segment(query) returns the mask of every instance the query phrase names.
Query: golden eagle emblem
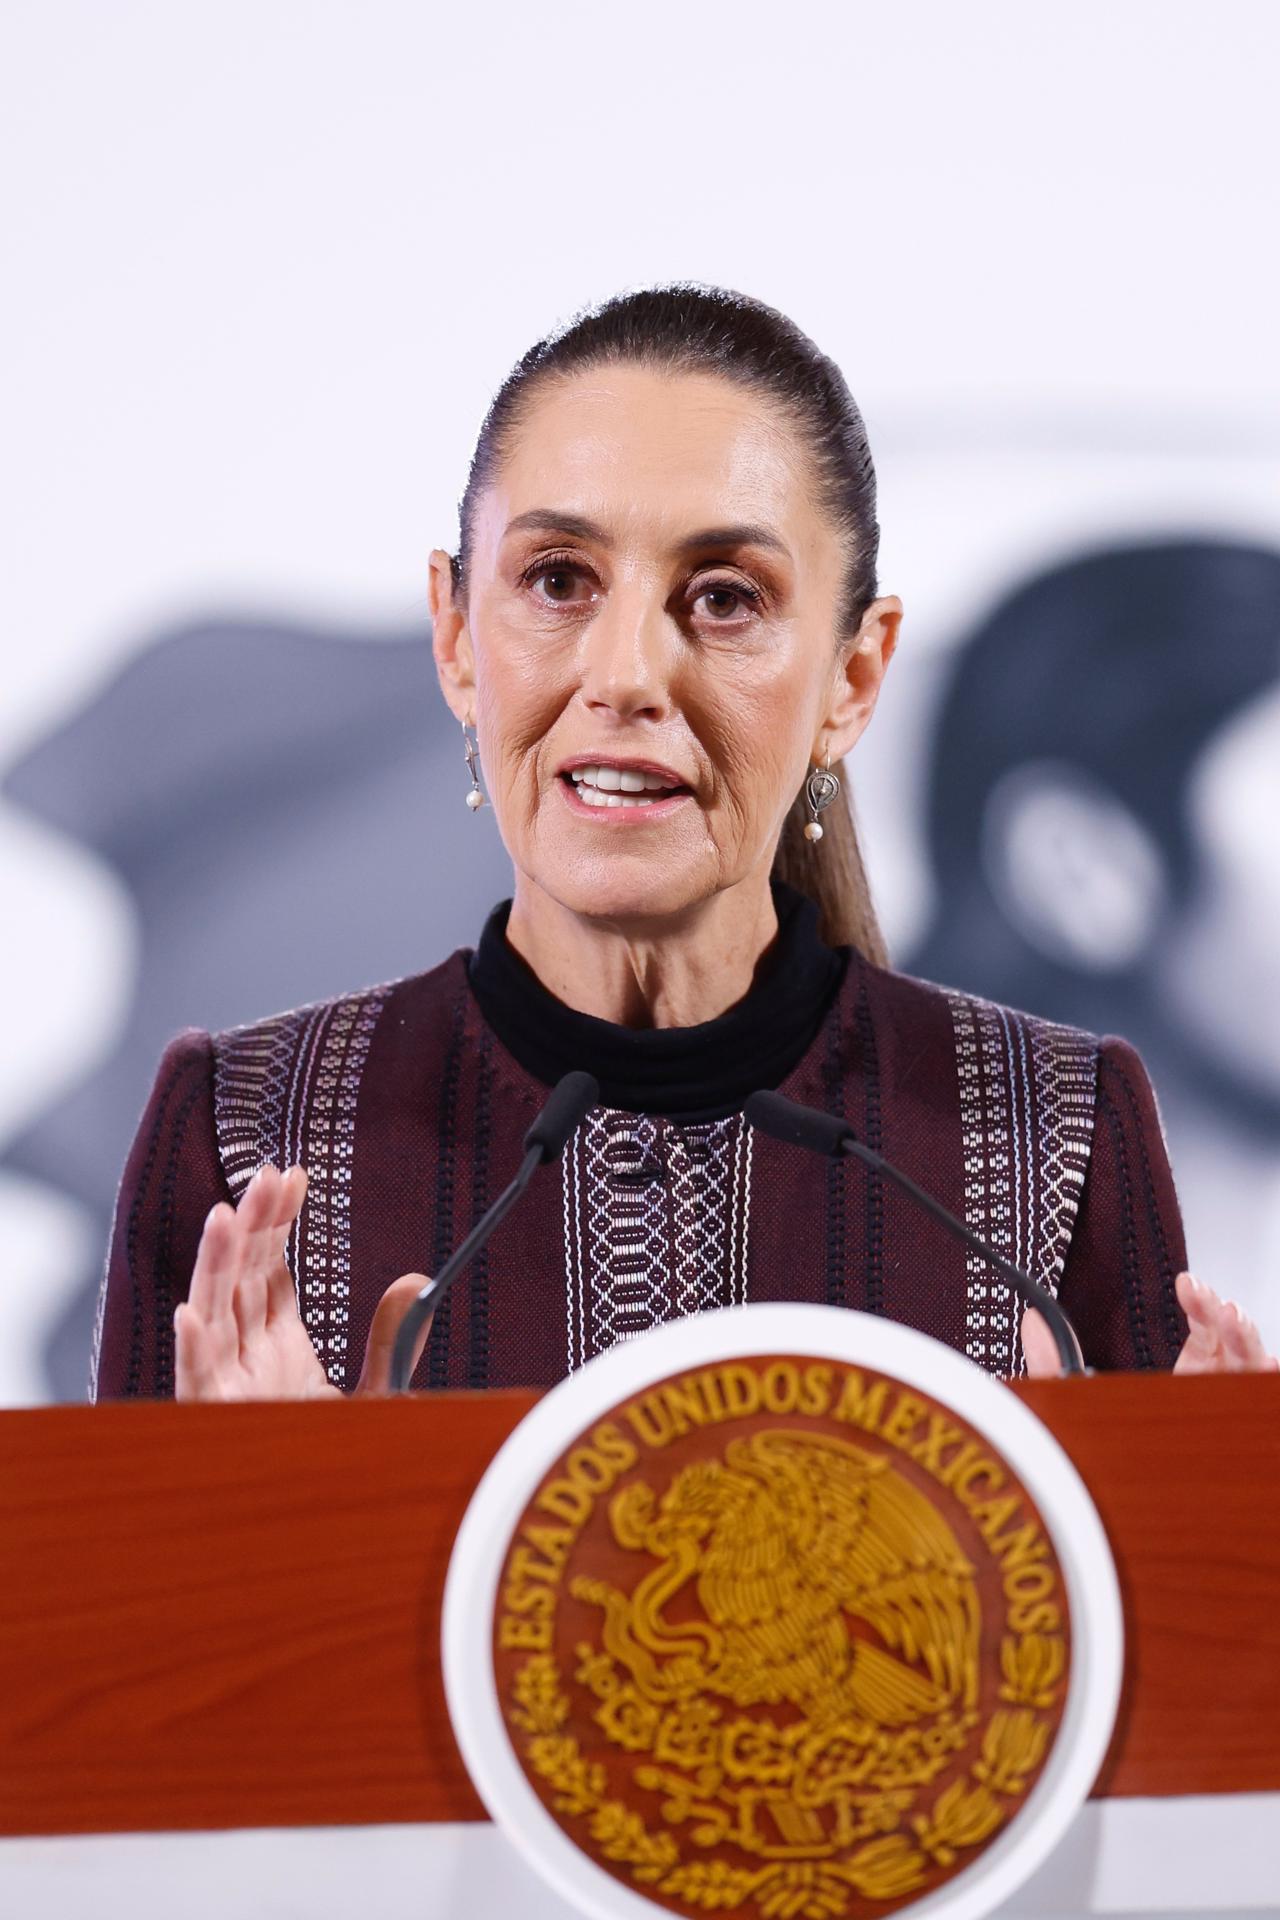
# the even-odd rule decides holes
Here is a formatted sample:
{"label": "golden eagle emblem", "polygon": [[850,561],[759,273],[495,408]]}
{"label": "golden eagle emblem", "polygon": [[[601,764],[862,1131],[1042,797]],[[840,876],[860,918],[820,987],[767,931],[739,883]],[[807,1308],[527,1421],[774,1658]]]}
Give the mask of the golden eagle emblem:
{"label": "golden eagle emblem", "polygon": [[[909,1447],[910,1420],[884,1413],[885,1390],[858,1377],[856,1405],[868,1411],[856,1441],[827,1405],[729,1435],[693,1426],[682,1436],[625,1406],[570,1448],[532,1501],[510,1550],[495,1634],[508,1725],[523,1763],[554,1813],[599,1861],[679,1914],[741,1913],[744,1920],[823,1920],[881,1914],[938,1885],[999,1830],[1040,1770],[1060,1714],[1068,1648],[1056,1566],[1034,1510],[1006,1462],[994,1461],[949,1413],[944,1428],[963,1465],[953,1476],[931,1445],[927,1463]],[[795,1363],[765,1358],[724,1373],[722,1393],[791,1389]],[[728,1398],[693,1400],[699,1376],[677,1376],[668,1405],[728,1411]],[[926,1428],[935,1411],[917,1394],[904,1403]]]}
{"label": "golden eagle emblem", "polygon": [[[604,1608],[603,1649],[630,1674],[639,1695],[655,1704],[677,1703],[709,1692],[742,1707],[790,1703],[815,1730],[844,1720],[897,1730],[976,1703],[979,1618],[974,1570],[942,1516],[887,1460],[849,1442],[817,1434],[773,1430],[729,1441],[723,1458],[682,1468],[660,1500],[643,1481],[626,1487],[610,1503],[610,1523],[619,1547],[650,1553],[659,1564],[628,1594],[596,1581],[578,1579],[572,1591]],[[695,1594],[701,1619],[685,1604]]]}

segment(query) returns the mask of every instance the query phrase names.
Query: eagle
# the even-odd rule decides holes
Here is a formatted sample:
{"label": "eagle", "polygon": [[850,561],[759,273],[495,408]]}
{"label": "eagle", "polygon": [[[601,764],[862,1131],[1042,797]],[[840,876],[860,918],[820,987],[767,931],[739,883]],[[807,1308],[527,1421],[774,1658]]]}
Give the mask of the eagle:
{"label": "eagle", "polygon": [[603,1645],[654,1705],[676,1704],[710,1691],[738,1705],[790,1703],[817,1729],[851,1721],[887,1729],[907,1728],[949,1709],[965,1711],[976,1705],[980,1616],[974,1569],[942,1515],[890,1461],[848,1441],[809,1432],[772,1429],[729,1440],[722,1460],[701,1461],[679,1470],[660,1499],[641,1481],[617,1491],[608,1512],[617,1546],[649,1554],[659,1562],[628,1594],[598,1579],[576,1579],[574,1594],[603,1608]]}

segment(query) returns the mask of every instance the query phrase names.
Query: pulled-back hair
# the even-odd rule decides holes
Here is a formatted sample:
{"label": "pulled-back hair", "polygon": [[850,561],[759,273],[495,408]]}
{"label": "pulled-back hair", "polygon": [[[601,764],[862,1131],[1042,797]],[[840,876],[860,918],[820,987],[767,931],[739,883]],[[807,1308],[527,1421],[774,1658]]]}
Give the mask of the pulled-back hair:
{"label": "pulled-back hair", "polygon": [[[499,470],[536,392],[544,383],[598,366],[628,361],[668,373],[717,373],[773,401],[792,421],[807,446],[819,504],[846,546],[846,570],[833,640],[838,651],[851,642],[877,590],[878,527],[875,474],[862,416],[837,366],[785,315],[758,300],[731,290],[682,282],[622,294],[583,312],[529,349],[508,375],[489,408],[478,438],[459,512],[461,546],[452,563],[455,592],[466,604],[476,502]],[[819,906],[821,936],[831,945],[849,944],[880,965],[888,959],[871,898],[848,795],[844,763],[837,763],[841,795],[822,815],[824,834],[819,846],[804,838],[806,812],[802,787],[786,816],[773,863],[773,875],[810,896]]]}

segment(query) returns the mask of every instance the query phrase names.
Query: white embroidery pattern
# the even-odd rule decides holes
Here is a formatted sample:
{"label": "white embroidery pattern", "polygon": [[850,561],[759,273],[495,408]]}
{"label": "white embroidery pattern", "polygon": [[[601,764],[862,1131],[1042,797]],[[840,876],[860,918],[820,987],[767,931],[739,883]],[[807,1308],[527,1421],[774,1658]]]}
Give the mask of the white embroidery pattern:
{"label": "white embroidery pattern", "polygon": [[375,988],[215,1036],[214,1106],[220,1156],[232,1197],[238,1200],[258,1167],[269,1160],[280,1166],[302,1163],[308,1172],[307,1202],[290,1238],[286,1256],[297,1287],[300,1313],[333,1385],[345,1383],[350,1305],[351,1242],[350,1213],[356,1110],[360,1082],[376,1023],[386,998],[386,988]]}
{"label": "white embroidery pattern", "polygon": [[1033,1194],[1037,1208],[1032,1273],[1056,1296],[1075,1222],[1089,1158],[1096,1107],[1097,1047],[1093,1038],[1074,1029],[1036,1021],[1027,1023],[1040,1118],[1041,1176]]}
{"label": "white embroidery pattern", "polygon": [[710,1122],[678,1124],[666,1119],[599,1105],[591,1109],[564,1152],[563,1183],[569,1371],[594,1355],[667,1319],[746,1301],[752,1132],[740,1114]]}
{"label": "white embroidery pattern", "polygon": [[[1036,1019],[975,996],[947,990],[954,1031],[960,1100],[966,1224],[1009,1260],[1054,1293],[1061,1278],[1087,1166],[1094,1124],[1097,1040],[1081,1030]],[[1015,1296],[978,1253],[967,1253],[966,1353],[982,1368],[1008,1377],[1025,1371],[1019,1332],[1021,1308]]]}

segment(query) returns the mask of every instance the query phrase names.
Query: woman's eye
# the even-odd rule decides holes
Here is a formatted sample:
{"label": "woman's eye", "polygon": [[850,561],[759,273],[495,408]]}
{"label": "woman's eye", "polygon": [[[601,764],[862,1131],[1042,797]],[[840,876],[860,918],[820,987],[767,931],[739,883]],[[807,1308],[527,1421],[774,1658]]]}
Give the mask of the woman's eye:
{"label": "woman's eye", "polygon": [[736,615],[740,607],[752,610],[760,604],[760,595],[742,583],[720,582],[704,586],[697,595],[694,604],[706,600],[713,621],[726,621]]}
{"label": "woman's eye", "polygon": [[[592,597],[592,579],[582,564],[570,559],[548,556],[532,564],[522,575],[522,583],[545,605],[568,607]],[[728,624],[759,608],[763,599],[760,593],[742,581],[725,581],[703,584],[692,599],[694,609],[706,602],[706,616],[712,624]]]}
{"label": "woman's eye", "polygon": [[534,596],[549,604],[564,605],[572,603],[575,587],[583,583],[582,571],[577,564],[558,559],[543,559],[527,569],[522,577],[524,584],[534,591]]}
{"label": "woman's eye", "polygon": [[570,597],[576,577],[569,569],[562,567],[544,569],[538,577],[546,588],[549,597],[556,600]]}

